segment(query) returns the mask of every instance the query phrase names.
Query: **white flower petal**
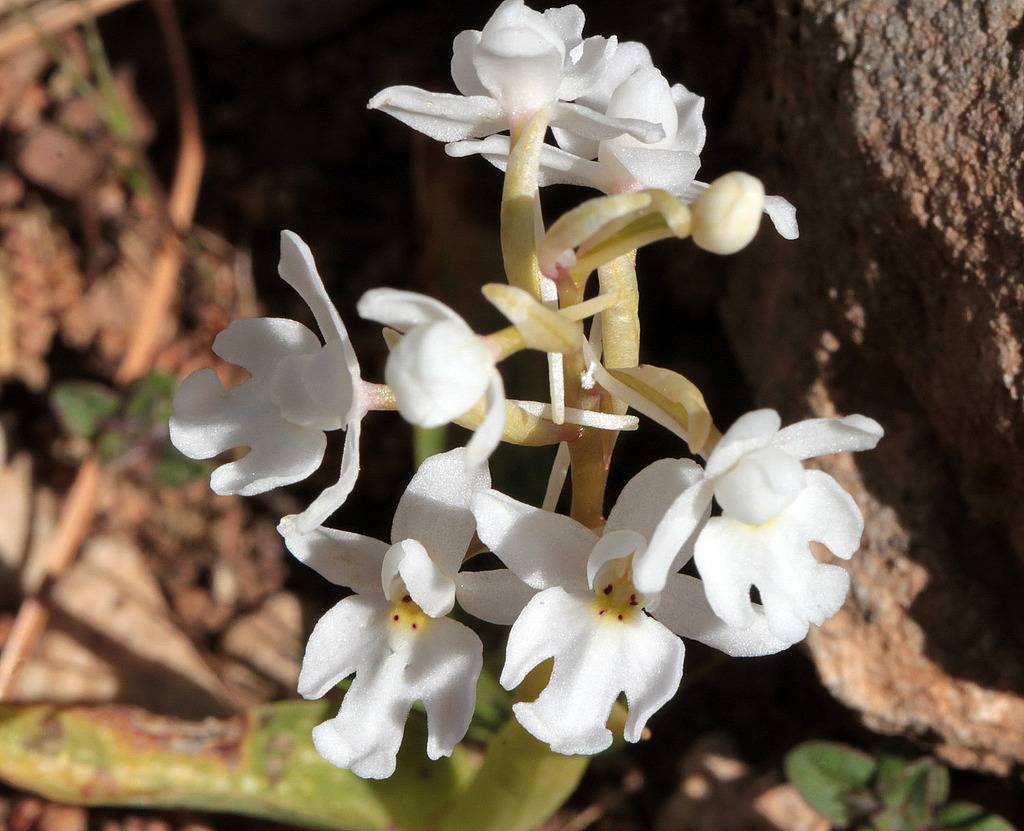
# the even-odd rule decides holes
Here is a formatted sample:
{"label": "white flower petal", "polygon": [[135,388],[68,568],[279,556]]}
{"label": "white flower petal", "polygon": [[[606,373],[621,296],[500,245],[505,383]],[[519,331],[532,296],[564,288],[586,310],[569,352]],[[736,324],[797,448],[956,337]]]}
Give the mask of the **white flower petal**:
{"label": "white flower petal", "polygon": [[794,205],[783,197],[776,195],[765,195],[764,200],[764,212],[770,219],[779,235],[788,240],[796,240],[799,236],[799,229],[796,217],[796,209]]}
{"label": "white flower petal", "polygon": [[657,594],[663,589],[668,575],[680,567],[679,555],[687,550],[695,531],[706,521],[710,511],[713,494],[713,481],[703,479],[688,488],[674,500],[665,512],[650,538],[646,550],[633,561],[633,581],[638,591],[650,595]]}
{"label": "white flower petal", "polygon": [[427,295],[416,292],[386,288],[374,288],[364,293],[357,304],[357,310],[361,317],[381,323],[403,333],[419,325],[443,321],[457,321],[464,324],[461,317],[445,304]]}
{"label": "white flower petal", "polygon": [[472,506],[477,522],[477,532],[480,538],[501,561],[530,587],[541,589],[556,586],[586,590],[586,560],[599,537],[571,518],[527,505],[492,489],[476,495]]}
{"label": "white flower petal", "polygon": [[[541,148],[538,185],[542,187],[561,184],[585,186],[600,190],[604,188],[605,177],[601,165],[545,143]],[[449,156],[460,157],[477,154],[482,156],[494,166],[504,172],[507,168],[510,140],[508,135],[494,135],[481,140],[469,140],[446,145],[445,149]]]}
{"label": "white flower petal", "polygon": [[[648,720],[677,692],[682,676],[685,650],[681,640],[653,618],[640,614],[625,629],[623,641],[620,647],[619,675],[626,698],[628,713],[624,731],[624,740],[638,743]],[[615,623],[610,621],[605,625],[614,627]]]}
{"label": "white flower petal", "polygon": [[349,342],[348,334],[339,314],[330,299],[316,268],[312,253],[304,241],[295,233],[286,230],[281,232],[281,255],[278,268],[279,274],[302,298],[312,312],[325,342],[336,341]]}
{"label": "white flower petal", "polygon": [[762,448],[769,444],[773,436],[778,432],[781,422],[777,412],[770,409],[762,409],[749,412],[738,418],[722,437],[707,460],[705,471],[708,478],[717,477],[735,464],[746,453]]}
{"label": "white flower petal", "polygon": [[353,489],[360,471],[360,450],[361,420],[355,420],[347,425],[338,479],[336,483],[323,490],[305,510],[296,516],[297,525],[304,533],[320,525],[342,506]]}
{"label": "white flower petal", "polygon": [[577,134],[582,137],[597,140],[613,139],[622,136],[630,136],[645,143],[657,142],[664,138],[664,130],[661,125],[636,119],[626,118],[611,118],[582,105],[566,102],[559,102],[551,106],[551,125]]}
{"label": "white flower petal", "polygon": [[221,465],[211,474],[211,488],[218,494],[237,494],[249,496],[305,479],[319,467],[326,447],[326,435],[321,431],[297,426],[284,420],[271,400],[267,385],[254,379],[225,391],[213,370],[202,370],[191,375],[182,382],[175,396],[169,427],[171,441],[178,450],[192,458],[209,458],[232,448],[249,447],[249,452],[240,460]]}
{"label": "white flower petal", "polygon": [[[386,553],[381,567],[381,584],[384,594],[393,600],[396,594],[407,592],[413,601],[430,617],[437,618],[447,615],[454,607],[455,595],[455,584],[451,577],[440,570],[421,543],[413,539],[403,539],[393,544]],[[396,582],[401,582],[401,588],[396,589]]]}
{"label": "white flower petal", "polygon": [[776,517],[791,504],[805,487],[807,482],[806,474],[801,462],[775,447],[767,446],[750,452],[742,456],[739,461],[718,478],[715,484],[715,497],[722,509],[724,515],[750,525],[761,525]]}
{"label": "white flower petal", "polygon": [[511,629],[500,683],[508,690],[514,689],[534,667],[551,657],[556,658],[549,684],[535,702],[514,704],[515,715],[525,729],[537,738],[549,744],[554,752],[589,754],[600,752],[610,746],[613,737],[605,724],[619,690],[613,677],[616,654],[614,639],[597,637],[596,611],[590,598],[569,594],[558,586],[541,592],[532,599]]}
{"label": "white flower petal", "polygon": [[[662,125],[663,137],[660,141],[648,144],[653,148],[670,147],[677,132],[677,110],[670,87],[661,72],[652,66],[639,69],[615,89],[604,111],[607,116],[615,118],[630,118]],[[635,144],[635,139],[625,137],[613,139],[612,143],[627,146]]]}
{"label": "white flower petal", "polygon": [[618,40],[614,37],[608,38],[593,36],[582,42],[574,52],[571,66],[567,68],[558,89],[558,98],[564,101],[572,101],[589,91],[599,82],[604,72],[608,56],[616,50]]}
{"label": "white flower petal", "polygon": [[755,585],[760,594],[769,629],[778,639],[794,643],[804,638],[810,623],[821,624],[841,606],[848,589],[848,574],[837,566],[817,563],[797,529],[787,525],[784,514],[767,526],[749,526],[721,516],[710,520],[696,542],[695,560],[703,581],[708,601],[716,614],[731,627],[746,628],[756,623],[756,613],[750,595],[750,587]]}
{"label": "white flower petal", "polygon": [[587,563],[587,579],[588,587],[594,589],[595,580],[603,567],[610,562],[620,560],[643,550],[646,544],[646,539],[635,531],[624,529],[605,532],[591,551]]}
{"label": "white flower petal", "polygon": [[361,664],[351,685],[345,694],[338,716],[316,726],[312,732],[314,747],[320,755],[333,765],[352,770],[357,776],[367,779],[386,779],[394,773],[406,721],[415,698],[405,683],[405,668],[408,658],[405,652],[382,651]]}
{"label": "white flower petal", "polygon": [[605,528],[605,534],[621,529],[628,529],[636,532],[649,541],[674,500],[703,477],[703,472],[698,464],[689,459],[661,459],[646,467],[630,479],[624,487],[609,514]]}
{"label": "white flower petal", "polygon": [[556,98],[563,73],[566,46],[560,34],[543,15],[528,7],[520,0],[504,0],[482,29],[481,38],[474,51],[473,65],[482,84],[510,115],[519,118],[527,118]]}
{"label": "white flower petal", "polygon": [[384,558],[389,546],[384,541],[347,531],[323,527],[318,527],[305,534],[298,527],[293,516],[287,516],[279,523],[278,530],[291,554],[304,564],[312,568],[331,583],[349,588],[361,595],[380,600],[386,599],[381,591],[381,570]]}
{"label": "white flower petal", "polygon": [[405,539],[417,539],[429,552],[434,562],[448,575],[456,574],[474,534],[476,522],[471,509],[472,497],[490,487],[490,477],[486,466],[472,471],[467,466],[465,449],[459,448],[448,452],[431,456],[422,463],[403,494],[394,515],[391,538],[395,542]]}
{"label": "white flower petal", "polygon": [[836,557],[848,560],[858,550],[864,526],[863,517],[855,501],[832,477],[822,471],[806,470],[807,485],[787,510],[783,518],[787,525],[794,527],[801,537],[825,544]]}
{"label": "white flower petal", "polygon": [[605,179],[611,184],[605,186],[608,191],[624,191],[631,188],[660,189],[673,193],[682,193],[693,180],[700,166],[700,157],[691,151],[664,149],[650,149],[645,147],[623,146],[610,142],[604,142],[600,150],[600,162],[607,171]]}
{"label": "white flower petal", "polygon": [[853,415],[843,418],[830,418],[808,419],[783,428],[772,438],[771,445],[801,460],[841,452],[853,452],[873,449],[884,434],[882,427],[873,419],[860,415]]}
{"label": "white flower petal", "polygon": [[255,377],[269,377],[278,363],[285,358],[316,353],[321,349],[321,343],[314,333],[298,321],[276,318],[244,318],[233,321],[215,337],[212,348],[214,353],[229,363],[242,367]]}
{"label": "white flower petal", "polygon": [[478,636],[467,627],[453,620],[445,618],[432,622],[414,644],[405,676],[406,680],[418,699],[423,702],[427,716],[427,755],[431,760],[451,755],[456,744],[464,737],[472,719],[476,701],[476,688],[482,665],[482,644]]}
{"label": "white flower petal", "polygon": [[484,343],[460,321],[441,321],[412,328],[391,350],[385,368],[385,379],[395,395],[400,413],[409,422],[418,426],[431,427],[442,425],[466,413],[484,394],[492,380],[493,358]]}
{"label": "white flower petal", "polygon": [[310,354],[286,356],[277,364],[271,377],[271,394],[274,402],[285,419],[298,425],[327,431],[339,429],[350,418],[357,407],[356,392],[359,381],[358,374],[353,378],[349,372],[344,357],[344,350],[340,341],[334,341]]}
{"label": "white flower petal", "polygon": [[469,467],[476,469],[486,464],[487,460],[499,444],[504,430],[505,418],[505,398],[503,381],[497,368],[491,365],[486,395],[484,419],[474,432],[466,447],[466,462]]}
{"label": "white flower petal", "polygon": [[755,613],[752,624],[745,628],[730,627],[715,614],[706,598],[703,584],[699,579],[683,574],[670,574],[653,616],[669,629],[682,637],[693,639],[719,650],[732,657],[754,657],[774,654],[792,645],[778,638],[770,631],[763,608],[757,604],[752,605]]}
{"label": "white flower petal", "polygon": [[308,698],[318,697],[354,670],[356,675],[335,718],[318,725],[312,732],[315,749],[332,764],[349,769],[363,778],[386,778],[394,772],[397,754],[412,703],[422,699],[427,710],[428,730],[427,754],[433,759],[448,754],[464,735],[472,714],[475,688],[482,661],[482,647],[478,638],[466,627],[447,619],[434,620],[403,642],[402,648],[394,649],[389,641],[389,605],[355,596],[342,601],[318,623],[306,652],[299,689]]}
{"label": "white flower petal", "polygon": [[465,97],[490,95],[480,81],[472,62],[475,49],[480,40],[481,33],[477,30],[465,30],[455,37],[453,44],[453,55],[451,63],[451,75],[458,91]]}
{"label": "white flower petal", "polygon": [[537,592],[521,580],[510,569],[494,569],[485,571],[462,571],[456,577],[456,597],[461,607],[472,616],[493,624],[511,626],[529,601]]}
{"label": "white flower petal", "polygon": [[501,684],[512,690],[534,666],[549,657],[555,658],[550,682],[535,702],[515,704],[515,716],[529,733],[550,744],[553,751],[569,754],[591,754],[606,749],[612,741],[605,724],[619,692],[626,692],[629,711],[624,735],[628,741],[638,741],[648,718],[673,696],[681,679],[684,649],[681,641],[657,622],[641,613],[624,622],[600,617],[592,596],[570,595],[557,587],[537,594],[511,629]]}
{"label": "white flower petal", "polygon": [[340,601],[321,617],[316,624],[307,644],[298,682],[298,693],[308,699],[320,698],[341,681],[366,664],[371,664],[381,659],[388,650],[387,642],[386,617],[388,605],[383,599],[354,595]]}
{"label": "white flower petal", "polygon": [[410,86],[393,86],[379,92],[368,103],[368,109],[379,109],[416,130],[438,141],[451,142],[474,137],[478,138],[507,129],[508,125],[500,104],[491,97],[480,95],[467,96],[430,92]]}
{"label": "white flower petal", "polygon": [[544,19],[554,30],[563,41],[566,47],[567,51],[572,50],[582,42],[582,33],[585,22],[585,16],[581,8],[575,5],[567,5],[562,7],[546,9],[542,14]]}
{"label": "white flower petal", "polygon": [[615,49],[606,59],[604,71],[598,83],[581,97],[581,103],[601,111],[606,109],[616,89],[639,70],[654,67],[648,48],[641,43],[632,41],[618,42]]}
{"label": "white flower petal", "polygon": [[677,116],[677,124],[676,133],[672,146],[679,150],[686,150],[699,155],[703,148],[706,138],[706,130],[703,118],[704,98],[689,91],[681,84],[674,84],[671,89],[672,98],[676,108]]}

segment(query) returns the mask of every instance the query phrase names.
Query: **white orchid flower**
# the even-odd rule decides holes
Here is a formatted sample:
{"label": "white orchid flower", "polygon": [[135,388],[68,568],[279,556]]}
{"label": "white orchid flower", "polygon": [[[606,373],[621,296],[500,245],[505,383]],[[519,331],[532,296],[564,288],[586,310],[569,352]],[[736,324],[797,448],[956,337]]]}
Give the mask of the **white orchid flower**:
{"label": "white orchid flower", "polygon": [[367,106],[383,111],[432,138],[446,142],[483,137],[515,128],[546,107],[551,124],[597,140],[627,134],[652,142],[662,136],[659,126],[634,119],[614,119],[573,102],[600,81],[610,56],[615,53],[616,38],[591,37],[583,40],[584,13],[574,4],[540,13],[526,6],[522,0],[504,0],[481,31],[465,30],[454,39],[451,74],[460,95],[430,92],[409,86],[389,87],[373,97]]}
{"label": "white orchid flower", "polygon": [[385,380],[393,392],[401,415],[412,424],[428,428],[445,424],[465,414],[482,398],[486,398],[485,417],[467,446],[469,463],[473,466],[484,463],[499,443],[505,420],[505,393],[495,356],[484,339],[477,335],[459,315],[443,303],[423,294],[386,288],[367,290],[357,305],[361,317],[382,323],[405,334],[390,352],[385,368]]}
{"label": "white orchid flower", "polygon": [[[704,99],[679,84],[671,85],[654,65],[646,47],[636,42],[623,42],[609,59],[602,80],[577,100],[579,104],[612,118],[637,120],[662,125],[663,139],[646,143],[627,133],[598,140],[568,129],[554,129],[557,146],[543,145],[540,156],[540,185],[567,184],[590,187],[609,195],[649,189],[662,189],[692,204],[709,185],[695,180],[706,135],[703,119]],[[493,135],[481,140],[463,140],[446,145],[447,154],[458,157],[479,154],[503,171],[507,166],[510,144],[508,136]],[[764,210],[782,237],[793,240],[799,236],[795,207],[783,197],[771,195],[764,198]]]}
{"label": "white orchid flower", "polygon": [[326,447],[325,431],[346,430],[344,453],[338,482],[323,491],[297,520],[306,529],[314,528],[345,502],[359,473],[359,441],[361,420],[373,403],[373,388],[361,381],[359,365],[344,324],[328,296],[308,246],[292,231],[281,233],[280,276],[303,298],[315,317],[321,338],[297,321],[275,318],[237,319],[216,337],[212,349],[219,357],[248,371],[251,379],[225,390],[212,369],[197,371],[184,380],[175,396],[169,427],[171,442],[188,458],[207,459],[234,448],[250,448],[241,459],[221,465],[211,475],[211,489],[218,494],[253,495],[305,479],[320,466]]}
{"label": "white orchid flower", "polygon": [[[667,510],[644,553],[636,559],[635,584],[643,591],[656,592],[666,585],[666,575],[672,575],[678,548],[701,525],[714,497],[722,509],[722,515],[708,520],[695,540],[694,555],[711,608],[727,625],[740,629],[766,626],[775,637],[789,644],[804,639],[811,623],[822,625],[844,602],[850,581],[845,568],[817,562],[808,547],[811,541],[821,542],[841,559],[849,559],[858,549],[864,521],[855,502],[830,475],[818,470],[805,470],[802,461],[825,454],[873,449],[884,433],[878,422],[861,415],[806,420],[780,430],[780,418],[774,410],[766,409],[745,414],[725,433],[708,458],[704,478],[686,490]],[[763,607],[751,602],[750,587],[757,587]]]}
{"label": "white orchid flower", "polygon": [[[542,661],[554,657],[551,679],[536,701],[514,705],[515,716],[528,731],[562,754],[592,754],[608,748],[613,738],[605,723],[620,692],[626,695],[629,710],[624,733],[627,741],[638,741],[648,719],[674,695],[682,675],[684,648],[676,634],[694,638],[733,655],[762,655],[786,647],[763,626],[732,630],[712,613],[698,579],[673,573],[659,593],[643,593],[636,587],[632,565],[643,552],[662,515],[677,496],[701,480],[702,469],[690,460],[663,459],[644,469],[627,484],[611,512],[601,537],[569,517],[526,505],[494,490],[481,492],[472,502],[479,537],[527,586],[538,591],[512,626],[501,683],[511,691]],[[677,546],[678,568],[689,558],[692,547]]]}
{"label": "white orchid flower", "polygon": [[458,574],[476,524],[469,508],[473,495],[490,486],[487,468],[468,470],[463,448],[431,457],[421,465],[399,502],[392,525],[392,544],[350,532],[322,527],[302,534],[289,522],[280,527],[290,552],[328,580],[357,592],[331,608],[314,627],[303,660],[297,690],[307,699],[319,698],[351,674],[356,674],[336,717],[313,728],[314,746],[324,758],[365,778],[386,778],[393,773],[408,714],[415,701],[423,701],[427,716],[427,753],[431,760],[450,755],[468,728],[475,707],[475,690],[482,664],[482,642],[469,628],[447,617],[457,599],[471,613],[491,622],[511,624],[532,592],[505,569]]}

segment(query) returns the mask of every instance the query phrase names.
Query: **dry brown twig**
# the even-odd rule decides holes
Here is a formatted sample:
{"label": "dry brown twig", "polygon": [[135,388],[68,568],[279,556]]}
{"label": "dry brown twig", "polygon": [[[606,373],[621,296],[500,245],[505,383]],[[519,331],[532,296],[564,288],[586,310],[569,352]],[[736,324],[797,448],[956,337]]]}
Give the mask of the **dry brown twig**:
{"label": "dry brown twig", "polygon": [[[162,321],[173,298],[184,255],[180,236],[192,223],[204,165],[204,152],[183,33],[172,0],[150,0],[161,30],[169,62],[179,117],[180,142],[175,173],[166,208],[169,223],[153,264],[151,281],[126,350],[115,376],[118,385],[127,385],[145,373],[151,365]],[[7,699],[12,692],[19,668],[35,649],[49,619],[49,598],[53,585],[70,567],[89,531],[106,474],[95,455],[91,455],[81,465],[65,500],[58,523],[45,555],[45,579],[35,594],[24,600],[9,634],[0,659],[0,700]],[[96,15],[102,7],[109,11],[132,0],[92,0],[87,9]],[[63,28],[79,23],[83,17],[68,17]],[[4,54],[0,38],[0,58]]]}

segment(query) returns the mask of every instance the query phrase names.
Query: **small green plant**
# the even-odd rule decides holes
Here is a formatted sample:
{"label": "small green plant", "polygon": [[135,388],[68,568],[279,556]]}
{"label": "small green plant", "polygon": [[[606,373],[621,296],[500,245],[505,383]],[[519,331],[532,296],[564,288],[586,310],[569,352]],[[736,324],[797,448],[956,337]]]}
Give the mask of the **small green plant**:
{"label": "small green plant", "polygon": [[836,828],[868,831],[1014,831],[1014,827],[1002,818],[988,813],[978,805],[965,802],[950,802],[950,777],[948,769],[930,757],[912,761],[888,754],[870,755],[847,745],[822,741],[810,741],[797,746],[788,753],[785,760],[786,775],[810,806]]}
{"label": "small green plant", "polygon": [[104,464],[124,466],[145,460],[151,461],[150,474],[156,484],[165,487],[180,487],[204,477],[209,473],[209,467],[205,462],[189,459],[176,450],[167,437],[172,401],[177,382],[173,375],[153,371],[122,392],[91,381],[69,381],[55,385],[51,393],[51,405],[65,431],[75,437],[88,441]]}

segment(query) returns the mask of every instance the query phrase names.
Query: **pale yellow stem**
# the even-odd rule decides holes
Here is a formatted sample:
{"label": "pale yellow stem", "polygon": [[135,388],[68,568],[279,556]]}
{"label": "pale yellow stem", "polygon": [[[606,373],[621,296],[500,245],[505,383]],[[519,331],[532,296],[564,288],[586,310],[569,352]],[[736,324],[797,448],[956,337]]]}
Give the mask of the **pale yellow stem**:
{"label": "pale yellow stem", "polygon": [[538,265],[537,254],[535,200],[539,184],[539,158],[548,124],[548,114],[543,110],[533,116],[526,125],[512,129],[512,143],[503,187],[501,211],[501,246],[507,279],[510,284],[527,291],[541,301],[541,273]]}

